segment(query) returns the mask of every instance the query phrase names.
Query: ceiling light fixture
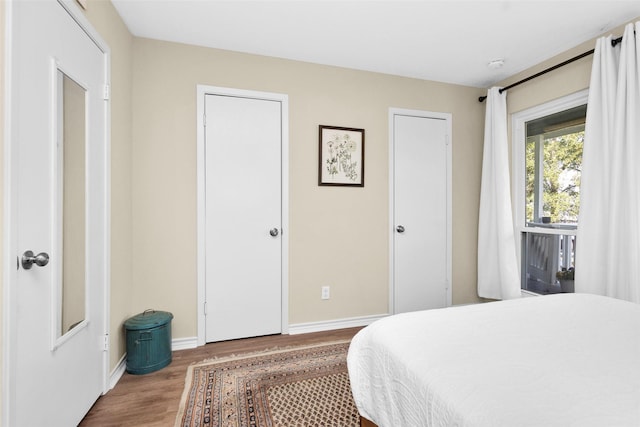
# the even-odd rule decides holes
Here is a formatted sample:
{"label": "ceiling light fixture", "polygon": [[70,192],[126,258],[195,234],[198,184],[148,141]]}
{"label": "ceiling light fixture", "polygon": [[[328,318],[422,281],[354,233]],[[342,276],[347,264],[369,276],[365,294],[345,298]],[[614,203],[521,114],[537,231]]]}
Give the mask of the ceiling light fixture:
{"label": "ceiling light fixture", "polygon": [[498,59],[488,62],[487,66],[491,69],[497,69],[501,68],[504,64],[504,59]]}

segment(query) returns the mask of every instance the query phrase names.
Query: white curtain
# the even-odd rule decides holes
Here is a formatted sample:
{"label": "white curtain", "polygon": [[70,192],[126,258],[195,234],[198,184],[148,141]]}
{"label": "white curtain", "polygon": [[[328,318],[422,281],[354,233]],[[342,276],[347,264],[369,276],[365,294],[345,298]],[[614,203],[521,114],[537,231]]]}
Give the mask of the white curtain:
{"label": "white curtain", "polygon": [[640,45],[637,34],[640,27],[639,21],[635,33],[633,23],[626,26],[620,47],[611,47],[611,36],[597,40],[593,63],[587,112],[581,183],[581,203],[577,238],[575,283],[576,291],[606,295],[640,303]]}
{"label": "white curtain", "polygon": [[478,242],[478,295],[485,298],[498,299],[512,299],[520,296],[520,276],[516,253],[510,190],[507,126],[506,92],[500,93],[498,87],[490,88],[487,96],[480,204]]}

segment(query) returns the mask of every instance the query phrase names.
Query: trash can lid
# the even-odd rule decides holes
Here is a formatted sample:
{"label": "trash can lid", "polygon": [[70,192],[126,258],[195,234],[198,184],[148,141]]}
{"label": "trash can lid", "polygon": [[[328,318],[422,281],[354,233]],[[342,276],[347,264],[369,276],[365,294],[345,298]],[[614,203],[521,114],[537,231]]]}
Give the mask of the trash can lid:
{"label": "trash can lid", "polygon": [[163,311],[157,311],[150,309],[144,311],[144,312],[134,316],[125,321],[124,325],[127,330],[138,330],[152,328],[168,323],[173,317],[172,313]]}

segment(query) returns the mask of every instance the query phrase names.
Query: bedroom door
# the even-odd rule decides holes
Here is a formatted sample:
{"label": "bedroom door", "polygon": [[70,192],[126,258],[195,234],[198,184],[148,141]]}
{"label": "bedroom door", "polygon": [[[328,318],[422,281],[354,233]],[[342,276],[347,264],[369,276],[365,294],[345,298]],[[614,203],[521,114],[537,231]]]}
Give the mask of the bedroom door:
{"label": "bedroom door", "polygon": [[451,115],[409,110],[391,109],[390,114],[390,177],[391,258],[391,311],[397,313],[443,307],[451,305],[451,145],[450,141]]}
{"label": "bedroom door", "polygon": [[8,280],[4,316],[6,333],[4,382],[7,388],[4,398],[3,424],[13,426],[76,426],[106,388],[108,371],[107,330],[108,272],[108,152],[107,127],[108,103],[105,99],[108,68],[106,48],[74,4],[53,1],[41,2],[17,1],[7,3],[11,32],[8,138],[7,163],[10,167],[5,188],[8,192],[5,271]]}
{"label": "bedroom door", "polygon": [[206,94],[204,107],[205,115],[204,145],[206,186],[205,216],[206,260],[205,265],[206,287],[206,341],[210,342],[281,333],[283,321],[283,247],[282,176],[283,100],[224,94]]}

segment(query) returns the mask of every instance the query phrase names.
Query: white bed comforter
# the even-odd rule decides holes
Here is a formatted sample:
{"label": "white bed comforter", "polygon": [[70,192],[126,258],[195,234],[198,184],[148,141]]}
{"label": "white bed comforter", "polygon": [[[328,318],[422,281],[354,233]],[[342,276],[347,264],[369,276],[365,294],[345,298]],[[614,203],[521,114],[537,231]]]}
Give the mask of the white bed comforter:
{"label": "white bed comforter", "polygon": [[361,414],[381,427],[457,426],[563,426],[626,426],[640,426],[640,305],[604,297],[584,294],[562,294],[401,314],[382,319],[365,328],[354,337],[348,353],[348,368],[355,402]]}

